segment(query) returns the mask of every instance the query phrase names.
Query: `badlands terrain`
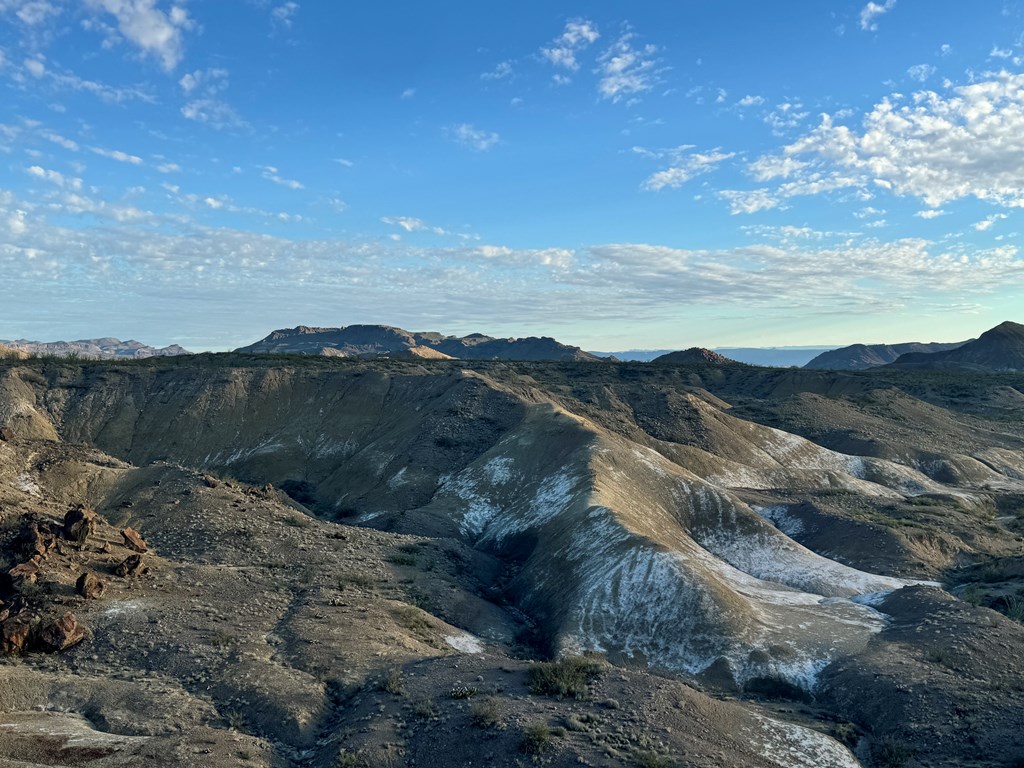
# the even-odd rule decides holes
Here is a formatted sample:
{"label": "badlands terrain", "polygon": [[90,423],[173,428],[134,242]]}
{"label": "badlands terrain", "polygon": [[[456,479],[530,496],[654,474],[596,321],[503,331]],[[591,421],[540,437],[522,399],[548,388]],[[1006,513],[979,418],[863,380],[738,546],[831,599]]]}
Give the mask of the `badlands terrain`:
{"label": "badlands terrain", "polygon": [[[562,362],[455,360],[445,352],[373,359],[240,352],[114,361],[0,360],[0,640],[0,766],[692,766],[812,768],[1024,765],[1024,373],[897,365],[859,371],[754,368],[699,352],[652,364],[598,362],[572,353]],[[441,343],[414,337],[403,349]]]}

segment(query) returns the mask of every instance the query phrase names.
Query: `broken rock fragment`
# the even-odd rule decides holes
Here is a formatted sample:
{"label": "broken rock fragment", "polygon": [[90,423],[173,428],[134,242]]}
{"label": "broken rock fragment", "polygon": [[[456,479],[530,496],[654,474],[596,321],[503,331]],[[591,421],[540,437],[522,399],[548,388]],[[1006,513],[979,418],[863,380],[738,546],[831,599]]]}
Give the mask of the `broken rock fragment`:
{"label": "broken rock fragment", "polygon": [[71,647],[82,641],[87,636],[87,630],[77,619],[73,613],[66,613],[58,619],[44,625],[38,634],[38,644],[41,650],[48,652],[59,652]]}
{"label": "broken rock fragment", "polygon": [[128,527],[122,530],[122,535],[126,547],[138,553],[144,553],[148,551],[148,545],[138,532],[130,527]]}
{"label": "broken rock fragment", "polygon": [[87,572],[81,574],[76,583],[76,590],[78,594],[87,599],[95,599],[101,596],[105,588],[105,583],[93,574]]}
{"label": "broken rock fragment", "polygon": [[5,621],[0,632],[0,650],[5,654],[19,654],[28,649],[29,643],[33,630],[39,621],[39,617],[35,614],[28,611],[23,611]]}
{"label": "broken rock fragment", "polygon": [[94,533],[96,525],[96,514],[94,510],[83,505],[78,505],[67,512],[64,519],[63,535],[67,539],[82,544]]}
{"label": "broken rock fragment", "polygon": [[114,570],[115,575],[120,577],[137,576],[144,574],[148,568],[140,554],[134,554],[125,559],[124,561],[116,566]]}

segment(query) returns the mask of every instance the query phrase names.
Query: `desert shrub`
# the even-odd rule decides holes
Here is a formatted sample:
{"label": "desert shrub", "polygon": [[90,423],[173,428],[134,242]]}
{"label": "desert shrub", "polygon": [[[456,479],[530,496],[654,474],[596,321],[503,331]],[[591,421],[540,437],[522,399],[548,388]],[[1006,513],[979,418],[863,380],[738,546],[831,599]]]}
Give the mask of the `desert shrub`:
{"label": "desert shrub", "polygon": [[501,724],[500,709],[498,700],[494,697],[486,697],[473,701],[470,706],[470,719],[473,726],[480,728],[488,728],[499,727]]}
{"label": "desert shrub", "polygon": [[589,685],[601,675],[604,668],[600,661],[592,657],[568,657],[558,661],[536,663],[528,669],[528,687],[531,693],[538,695],[548,695],[564,698],[570,697],[578,699],[585,699],[589,693]]}
{"label": "desert shrub", "polygon": [[434,701],[428,698],[423,698],[414,702],[412,710],[415,716],[424,720],[430,720],[437,716],[438,711]]}
{"label": "desert shrub", "polygon": [[477,691],[476,687],[472,687],[461,684],[456,684],[450,691],[450,696],[452,699],[461,700],[468,699],[476,695]]}
{"label": "desert shrub", "polygon": [[871,751],[872,760],[878,768],[904,768],[911,756],[911,752],[906,745],[892,738],[887,738],[874,744]]}
{"label": "desert shrub", "polygon": [[414,555],[402,553],[388,555],[387,560],[392,564],[404,566],[415,566],[417,562],[417,558]]}
{"label": "desert shrub", "polygon": [[395,695],[403,695],[404,691],[404,683],[401,670],[397,668],[393,668],[386,673],[382,681],[380,686],[382,690]]}
{"label": "desert shrub", "polygon": [[550,749],[552,738],[551,730],[545,723],[539,722],[535,722],[526,726],[523,732],[523,737],[520,743],[520,751],[532,755],[539,755]]}

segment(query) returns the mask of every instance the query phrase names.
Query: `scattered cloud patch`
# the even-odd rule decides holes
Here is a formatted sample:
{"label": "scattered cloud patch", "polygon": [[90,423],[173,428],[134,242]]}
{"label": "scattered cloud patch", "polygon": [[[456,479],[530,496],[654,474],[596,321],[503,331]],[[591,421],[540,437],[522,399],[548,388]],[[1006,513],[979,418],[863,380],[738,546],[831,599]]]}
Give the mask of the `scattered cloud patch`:
{"label": "scattered cloud patch", "polygon": [[881,16],[890,11],[896,4],[896,0],[885,0],[885,3],[869,2],[864,6],[860,12],[860,28],[865,31],[877,31],[878,27],[877,19]]}
{"label": "scattered cloud patch", "polygon": [[494,132],[478,129],[473,125],[468,123],[463,123],[455,126],[451,129],[451,134],[457,142],[474,150],[480,152],[488,151],[500,142],[500,135]]}
{"label": "scattered cloud patch", "polygon": [[187,119],[206,124],[218,129],[244,127],[246,123],[222,96],[229,86],[229,71],[221,67],[195,70],[182,76],[179,81],[182,91],[189,100],[181,107],[181,114]]}
{"label": "scattered cloud patch", "polygon": [[582,19],[575,19],[567,22],[563,33],[547,46],[541,49],[541,56],[553,66],[575,72],[581,67],[576,56],[600,38],[600,34],[597,27],[593,22]]}
{"label": "scattered cloud patch", "polygon": [[430,225],[421,219],[414,217],[399,216],[395,217],[389,216],[385,216],[380,219],[382,223],[400,228],[409,233],[424,231],[428,231],[438,235],[448,235],[448,231],[440,227]]}
{"label": "scattered cloud patch", "polygon": [[[642,188],[649,191],[659,191],[666,188],[676,189],[696,177],[713,172],[721,163],[736,156],[734,152],[723,152],[718,148],[705,152],[693,153],[693,145],[684,145],[673,149],[653,154],[659,157],[667,157],[670,162],[669,166],[649,176],[642,184]],[[639,155],[647,152],[641,148],[633,148]]]}
{"label": "scattered cloud patch", "polygon": [[490,81],[506,79],[512,76],[514,72],[512,61],[503,61],[496,65],[496,67],[492,70],[481,74],[481,79]]}
{"label": "scattered cloud patch", "polygon": [[928,64],[920,64],[909,67],[906,74],[912,79],[922,83],[929,79],[936,71],[936,67]]}
{"label": "scattered cloud patch", "polygon": [[598,58],[600,80],[598,86],[601,97],[616,102],[625,97],[636,96],[651,90],[658,81],[659,70],[656,56],[657,48],[651,43],[636,49],[633,44],[635,36],[632,32],[626,32]]}
{"label": "scattered cloud patch", "polygon": [[736,102],[736,106],[744,108],[763,105],[765,102],[765,98],[759,95],[747,95]]}
{"label": "scattered cloud patch", "polygon": [[297,180],[280,177],[278,168],[273,166],[261,166],[262,177],[278,185],[289,189],[296,190],[304,189],[304,185]]}
{"label": "scattered cloud patch", "polygon": [[[183,6],[172,4],[167,12],[158,7],[157,0],[86,0],[86,5],[95,10],[105,12],[114,17],[120,37],[137,47],[143,55],[154,58],[164,70],[170,72],[179,64],[184,55],[183,32],[193,28],[194,24]],[[119,42],[116,38],[108,37],[108,42]]]}
{"label": "scattered cloud patch", "polygon": [[897,196],[918,198],[933,209],[952,201],[970,197],[1007,207],[1024,207],[1024,75],[1004,72],[954,89],[947,95],[925,90],[906,97],[896,93],[881,101],[864,117],[860,129],[837,124],[830,115],[823,115],[819,125],[775,154],[759,157],[747,169],[760,182],[786,180],[776,188],[730,193],[727,197],[740,212],[777,207],[782,199],[846,189],[868,198],[881,190]]}
{"label": "scattered cloud patch", "polygon": [[124,163],[135,165],[142,165],[142,158],[119,150],[111,150],[99,147],[90,147],[90,151],[102,157]]}
{"label": "scattered cloud patch", "polygon": [[271,12],[271,19],[274,24],[286,28],[292,28],[294,19],[300,8],[299,2],[285,2],[284,4],[274,7]]}

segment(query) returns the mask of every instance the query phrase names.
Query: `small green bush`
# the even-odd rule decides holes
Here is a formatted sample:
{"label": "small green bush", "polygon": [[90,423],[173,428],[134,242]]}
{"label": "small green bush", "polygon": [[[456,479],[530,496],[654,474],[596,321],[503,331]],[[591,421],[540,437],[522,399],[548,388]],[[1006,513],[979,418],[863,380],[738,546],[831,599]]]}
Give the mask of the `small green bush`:
{"label": "small green bush", "polygon": [[539,755],[550,749],[552,738],[551,730],[545,723],[539,722],[535,722],[527,725],[523,732],[523,736],[520,746],[520,751],[532,755]]}
{"label": "small green bush", "polygon": [[595,658],[584,657],[568,657],[558,661],[537,663],[529,668],[527,681],[530,692],[536,695],[548,695],[565,698],[585,699],[589,694],[589,685],[599,677],[604,670],[602,663]]}
{"label": "small green bush", "polygon": [[484,729],[498,727],[501,725],[500,709],[499,704],[497,699],[493,697],[485,697],[481,699],[473,701],[470,706],[470,719],[473,726]]}

